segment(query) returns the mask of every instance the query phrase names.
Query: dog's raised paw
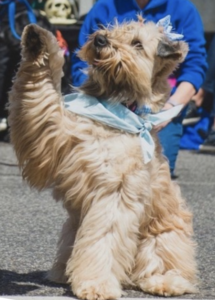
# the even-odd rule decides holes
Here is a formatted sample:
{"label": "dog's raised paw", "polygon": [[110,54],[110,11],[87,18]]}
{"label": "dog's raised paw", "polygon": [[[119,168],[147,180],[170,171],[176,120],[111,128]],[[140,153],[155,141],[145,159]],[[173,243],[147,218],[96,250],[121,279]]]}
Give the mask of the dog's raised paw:
{"label": "dog's raised paw", "polygon": [[34,24],[31,24],[26,26],[23,32],[22,39],[22,46],[24,49],[24,55],[28,57],[29,58],[35,59],[41,55],[44,55],[46,48],[46,43],[45,45],[46,40],[46,36],[48,33],[47,31]]}
{"label": "dog's raised paw", "polygon": [[30,27],[27,33],[26,40],[26,46],[30,52],[35,52],[33,53],[38,54],[40,52],[42,44],[40,38],[39,39],[39,34],[34,31],[33,27]]}

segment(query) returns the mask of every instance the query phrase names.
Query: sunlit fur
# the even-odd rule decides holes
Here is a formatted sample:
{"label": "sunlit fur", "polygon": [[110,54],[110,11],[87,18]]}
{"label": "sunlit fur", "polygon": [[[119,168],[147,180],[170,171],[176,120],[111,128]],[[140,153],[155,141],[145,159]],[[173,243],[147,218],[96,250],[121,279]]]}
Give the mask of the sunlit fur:
{"label": "sunlit fur", "polygon": [[[158,29],[153,22],[149,22],[145,25],[141,22],[131,22],[130,24],[120,25],[116,24],[115,27],[105,28],[98,31],[91,35],[88,41],[79,52],[79,57],[87,62],[90,66],[88,70],[89,78],[80,89],[86,93],[101,98],[111,99],[112,101],[128,103],[136,101],[140,107],[145,103],[151,107],[153,112],[159,111],[167,100],[170,92],[170,88],[166,79],[176,67],[178,63],[183,61],[187,51],[187,45],[183,42],[176,42],[171,44],[175,47],[174,55],[165,60],[157,55],[158,46],[158,42],[162,41],[165,43],[170,43],[164,36],[162,29]],[[108,40],[108,46],[103,48],[95,47],[94,42],[94,37],[99,34],[105,36]],[[141,43],[142,47],[138,46],[137,42]]]}
{"label": "sunlit fur", "polygon": [[[35,25],[29,25],[24,31],[22,38],[22,60],[10,94],[10,115],[11,137],[24,179],[33,187],[40,190],[52,187],[54,199],[62,202],[68,213],[68,218],[63,227],[54,264],[49,274],[51,281],[70,283],[73,293],[83,299],[114,299],[122,296],[122,286],[137,287],[148,293],[168,296],[172,296],[195,292],[196,280],[196,265],[194,257],[194,243],[192,239],[192,216],[187,208],[176,183],[171,181],[168,164],[162,154],[156,135],[152,132],[156,145],[156,151],[151,162],[144,164],[138,136],[123,132],[74,114],[64,109],[60,88],[60,79],[62,71],[63,57],[55,39],[52,34]],[[80,52],[80,56],[89,62],[89,80],[81,87],[82,92],[116,101],[128,103],[135,100],[140,104],[150,104],[154,111],[160,110],[170,91],[165,79],[184,58],[187,52],[187,45],[183,42],[170,43],[172,53],[161,52],[158,48],[167,42],[161,28],[157,28],[153,23],[145,24],[141,21],[103,29],[98,33],[108,35],[108,47],[98,50],[94,45],[95,34],[90,37],[89,41]],[[139,39],[143,45],[143,50],[134,45],[134,39]]]}

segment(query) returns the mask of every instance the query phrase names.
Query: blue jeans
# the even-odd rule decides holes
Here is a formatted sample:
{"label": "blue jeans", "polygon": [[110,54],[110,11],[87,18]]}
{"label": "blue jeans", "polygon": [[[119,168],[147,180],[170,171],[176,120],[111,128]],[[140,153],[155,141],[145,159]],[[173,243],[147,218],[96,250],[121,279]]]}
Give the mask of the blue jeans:
{"label": "blue jeans", "polygon": [[182,136],[183,130],[182,122],[183,118],[181,115],[180,117],[174,118],[172,122],[171,122],[164,128],[158,133],[158,135],[161,145],[163,149],[163,154],[165,155],[169,162],[169,164],[171,175],[174,175],[174,171],[177,157],[178,155],[180,144],[180,140]]}

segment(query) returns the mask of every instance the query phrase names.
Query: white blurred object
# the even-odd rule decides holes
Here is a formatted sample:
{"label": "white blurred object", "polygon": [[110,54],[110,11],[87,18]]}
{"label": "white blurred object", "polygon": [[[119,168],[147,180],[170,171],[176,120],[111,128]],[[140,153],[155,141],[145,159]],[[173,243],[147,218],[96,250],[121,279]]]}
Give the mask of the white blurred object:
{"label": "white blurred object", "polygon": [[96,1],[94,0],[80,0],[78,1],[79,5],[79,16],[83,16],[83,15],[87,14],[92,7]]}
{"label": "white blurred object", "polygon": [[7,122],[6,118],[2,118],[2,120],[0,117],[0,131],[3,131],[7,129]]}
{"label": "white blurred object", "polygon": [[75,18],[78,19],[79,17],[79,8],[78,10],[79,6],[79,0],[69,0],[70,3],[72,7],[72,12]]}
{"label": "white blurred object", "polygon": [[76,13],[77,15],[77,9],[73,7],[77,6],[75,4],[75,2],[73,6],[71,3],[71,1],[67,0],[47,0],[45,6],[45,12],[47,17],[52,24],[72,24],[76,22],[77,20],[75,14]]}

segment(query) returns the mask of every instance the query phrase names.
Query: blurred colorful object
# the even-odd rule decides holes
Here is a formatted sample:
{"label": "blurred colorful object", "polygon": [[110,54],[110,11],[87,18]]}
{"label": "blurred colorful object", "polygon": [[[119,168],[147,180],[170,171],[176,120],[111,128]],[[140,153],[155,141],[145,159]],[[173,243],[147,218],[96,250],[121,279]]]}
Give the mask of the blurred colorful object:
{"label": "blurred colorful object", "polygon": [[47,0],[44,8],[46,15],[50,22],[50,23],[55,24],[72,24],[76,22],[75,14],[74,9],[75,11],[75,5],[72,6],[72,5],[69,0]]}
{"label": "blurred colorful object", "polygon": [[12,33],[15,38],[20,40],[22,38],[17,34],[15,26],[15,24],[16,4],[18,3],[22,4],[26,7],[28,19],[29,19],[29,23],[37,23],[37,21],[32,8],[28,1],[26,0],[5,0],[1,1],[0,2],[0,6],[3,6],[3,10],[1,10],[1,14],[2,14],[7,11],[8,15],[9,25],[10,23],[10,28]]}

